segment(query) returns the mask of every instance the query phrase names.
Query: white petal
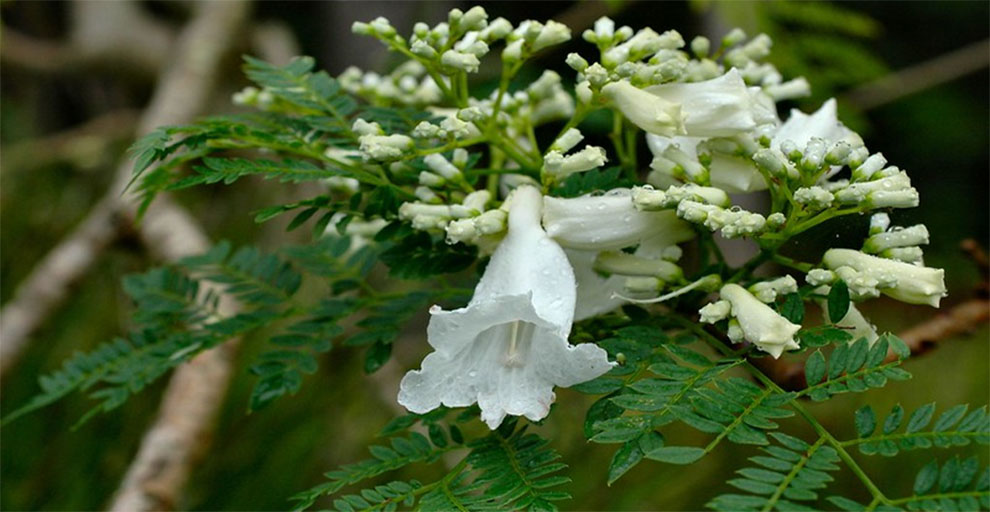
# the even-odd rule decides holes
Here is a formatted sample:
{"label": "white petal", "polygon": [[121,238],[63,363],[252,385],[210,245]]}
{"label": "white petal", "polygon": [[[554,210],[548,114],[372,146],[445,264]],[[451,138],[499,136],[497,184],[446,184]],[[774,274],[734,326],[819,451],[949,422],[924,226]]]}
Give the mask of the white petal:
{"label": "white petal", "polygon": [[732,193],[745,193],[763,190],[767,189],[767,183],[751,160],[740,157],[713,152],[711,165],[709,166],[711,185]]}
{"label": "white petal", "polygon": [[647,132],[669,136],[680,133],[684,133],[683,123],[680,104],[666,100],[656,95],[631,85],[628,81],[623,80],[610,83],[602,88],[602,94],[614,104],[630,122]]}
{"label": "white petal", "polygon": [[691,136],[713,137],[720,136],[731,136],[751,130],[757,126],[758,120],[765,120],[769,115],[764,103],[756,100],[755,96],[747,88],[738,70],[734,68],[722,75],[704,82],[663,84],[646,88],[646,91],[672,103],[680,104],[686,133]]}
{"label": "white petal", "polygon": [[[473,303],[467,307],[453,311],[433,310],[429,330],[430,343],[438,350],[425,357],[420,370],[407,372],[400,385],[399,402],[412,412],[423,413],[442,405],[457,407],[478,403],[482,410],[482,419],[494,430],[506,415],[522,415],[535,421],[545,417],[554,398],[553,386],[570,386],[602,375],[612,367],[604,350],[592,344],[570,346],[555,325],[540,318],[533,306],[531,296],[502,296],[494,301]],[[514,335],[519,337],[518,359],[511,363],[507,358],[510,340]],[[511,331],[519,328],[518,334]]]}
{"label": "white petal", "polygon": [[565,338],[569,334],[574,312],[576,296],[574,275],[566,255],[560,246],[548,237],[541,226],[542,197],[536,187],[522,186],[515,190],[511,197],[507,234],[493,254],[484,274],[476,288],[472,303],[489,300],[505,295],[518,295],[531,293],[536,310],[546,320],[556,324]]}
{"label": "white petal", "polygon": [[509,198],[508,233],[495,252],[467,307],[451,311],[432,307],[427,340],[436,350],[423,360],[421,369],[408,372],[400,384],[399,403],[414,412],[423,413],[442,405],[456,407],[479,403],[482,419],[494,430],[507,415],[522,415],[535,421],[545,417],[554,398],[553,386],[568,386],[597,377],[612,368],[603,349],[591,344],[574,347],[567,342],[575,307],[575,278],[563,249],[546,235],[540,225],[542,197],[534,187],[522,186]]}
{"label": "white petal", "polygon": [[826,101],[817,111],[810,115],[804,113],[796,109],[792,109],[790,116],[786,122],[782,124],[774,136],[771,144],[772,148],[779,149],[781,142],[788,140],[793,141],[801,152],[813,137],[822,138],[828,143],[837,141],[845,137],[850,131],[837,120],[837,105],[834,98]]}
{"label": "white petal", "polygon": [[[712,161],[709,167],[711,184],[730,193],[739,193],[760,191],[767,189],[767,184],[751,160],[736,156],[728,155],[716,152],[712,154]],[[675,144],[682,150],[697,161],[697,145],[707,139],[700,137],[678,136],[672,137],[650,134],[646,134],[647,143],[653,155],[661,155],[671,144]]]}
{"label": "white petal", "polygon": [[613,298],[613,294],[623,292],[624,278],[620,276],[603,277],[593,270],[593,265],[598,253],[594,251],[566,250],[566,252],[573,268],[577,282],[577,296],[574,320],[578,321],[611,311],[621,305],[624,301],[618,298]]}
{"label": "white petal", "polygon": [[673,210],[642,212],[633,207],[630,189],[614,189],[605,195],[597,196],[590,195],[569,199],[548,197],[544,198],[543,222],[548,235],[565,247],[584,250],[615,250],[639,244],[643,240],[667,233],[681,241],[689,239],[695,235],[689,224],[679,219]]}

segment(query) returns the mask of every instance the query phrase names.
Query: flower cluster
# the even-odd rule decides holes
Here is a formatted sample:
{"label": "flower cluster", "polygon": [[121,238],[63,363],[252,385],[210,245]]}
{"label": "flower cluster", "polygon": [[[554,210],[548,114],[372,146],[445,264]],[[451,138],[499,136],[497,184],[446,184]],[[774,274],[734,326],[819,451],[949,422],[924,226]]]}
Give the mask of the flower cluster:
{"label": "flower cluster", "polygon": [[[829,100],[810,115],[794,109],[782,121],[775,102],[809,94],[809,84],[802,77],[787,81],[765,60],[773,43],[768,36],[732,31],[716,44],[701,36],[687,42],[677,31],[632,30],[603,17],[581,36],[598,49],[597,61],[572,52],[565,61],[577,74],[572,94],[557,73],[548,70],[533,82],[510,89],[522,64],[536,53],[571,39],[570,29],[556,22],[490,20],[481,7],[451,11],[447,21],[431,26],[419,22],[405,39],[384,18],[354,25],[354,32],[373,36],[409,59],[386,76],[350,68],[339,78],[343,87],[374,105],[417,106],[433,117],[387,134],[380,124],[359,118],[352,127],[359,145],[326,156],[340,165],[378,166],[385,177],[412,189],[398,210],[398,220],[453,244],[470,244],[490,259],[469,303],[459,310],[432,308],[427,341],[435,350],[402,380],[399,401],[413,412],[424,413],[439,406],[481,405],[482,419],[495,429],[507,414],[539,420],[548,414],[555,386],[569,386],[598,377],[616,365],[595,343],[571,344],[568,338],[575,322],[611,313],[628,300],[646,304],[670,301],[724,332],[727,339],[779,357],[786,351],[801,349],[800,320],[786,318],[778,305],[787,300],[815,303],[827,310],[830,291],[841,279],[854,302],[884,294],[907,303],[937,306],[945,291],[942,271],[924,266],[920,245],[929,242],[926,227],[891,228],[887,210],[916,206],[919,198],[906,172],[888,164],[882,154],[871,154],[860,137],[837,120],[837,101]],[[818,261],[798,262],[778,255],[780,247],[791,238],[832,218],[875,211],[862,250],[831,248]],[[467,75],[478,72],[497,45],[502,47],[500,85],[484,98],[469,94]],[[761,248],[758,256],[740,268],[729,268],[712,236],[746,238]],[[597,109],[613,113],[612,150],[593,144],[581,145],[587,136],[578,125]],[[834,324],[874,343],[878,332],[853,304],[842,304],[847,314]],[[762,191],[769,196],[769,211],[749,211],[733,204],[733,194]],[[753,271],[770,258],[793,269],[792,274],[757,279]],[[683,262],[681,244],[693,241],[693,254],[712,255],[715,261]],[[653,159],[646,166],[637,162],[636,143],[644,137]],[[563,120],[557,135],[542,141],[535,128]],[[245,91],[240,101],[261,103],[261,92]],[[807,286],[799,287],[795,272],[802,272]],[[595,184],[573,194],[574,184]],[[488,149],[475,158],[474,148]]]}

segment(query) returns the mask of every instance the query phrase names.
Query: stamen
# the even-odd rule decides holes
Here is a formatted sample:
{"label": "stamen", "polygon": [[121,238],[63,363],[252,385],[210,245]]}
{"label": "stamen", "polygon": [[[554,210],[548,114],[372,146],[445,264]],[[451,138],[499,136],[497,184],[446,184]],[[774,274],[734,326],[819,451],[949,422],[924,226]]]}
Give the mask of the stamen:
{"label": "stamen", "polygon": [[522,358],[517,348],[519,327],[520,321],[517,321],[512,322],[511,333],[509,340],[509,346],[504,361],[504,365],[511,367],[521,367],[523,364]]}
{"label": "stamen", "polygon": [[711,276],[705,276],[700,279],[686,286],[662,296],[650,299],[637,299],[624,296],[616,292],[611,293],[611,298],[617,298],[631,302],[643,304],[660,303],[688,292],[710,282],[709,277]]}

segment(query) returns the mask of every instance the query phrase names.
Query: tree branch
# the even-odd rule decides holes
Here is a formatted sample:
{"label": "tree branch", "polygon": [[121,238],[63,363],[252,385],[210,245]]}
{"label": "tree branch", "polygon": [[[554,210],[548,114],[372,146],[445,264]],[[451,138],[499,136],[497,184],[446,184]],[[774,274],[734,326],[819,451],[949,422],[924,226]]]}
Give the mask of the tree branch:
{"label": "tree branch", "polygon": [[846,94],[844,99],[849,103],[866,111],[895,101],[901,98],[955,79],[984,68],[990,65],[990,40],[984,40],[964,47],[924,62],[914,65],[860,86]]}

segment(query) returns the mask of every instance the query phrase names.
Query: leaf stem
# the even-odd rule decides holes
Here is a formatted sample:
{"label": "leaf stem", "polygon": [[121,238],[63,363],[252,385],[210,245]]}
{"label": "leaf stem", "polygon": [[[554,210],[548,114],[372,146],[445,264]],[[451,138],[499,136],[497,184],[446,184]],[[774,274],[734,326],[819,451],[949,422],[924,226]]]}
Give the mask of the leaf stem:
{"label": "leaf stem", "polygon": [[[874,498],[888,504],[892,503],[876,485],[846,450],[844,445],[833,436],[807,409],[793,400],[789,405],[813,427],[815,431],[831,445],[848,467],[861,481]],[[671,316],[682,325],[696,334],[721,353],[731,356],[734,352],[720,340],[706,331],[698,324],[675,312],[671,312]],[[787,393],[764,373],[747,361],[743,365],[758,381],[768,388],[782,394]]]}

